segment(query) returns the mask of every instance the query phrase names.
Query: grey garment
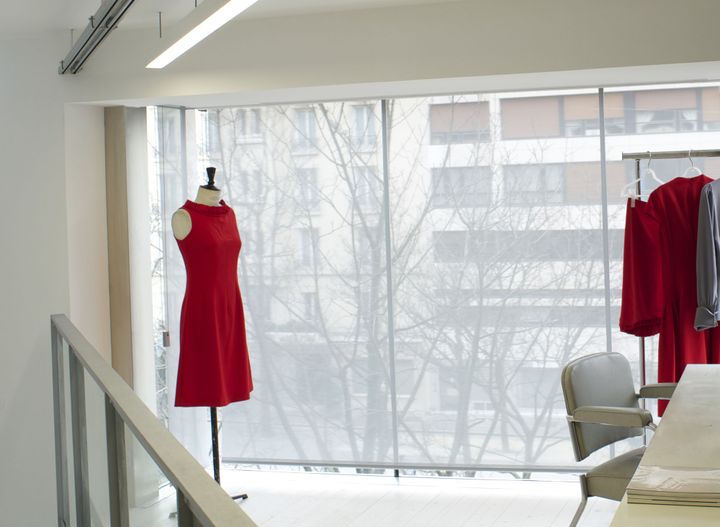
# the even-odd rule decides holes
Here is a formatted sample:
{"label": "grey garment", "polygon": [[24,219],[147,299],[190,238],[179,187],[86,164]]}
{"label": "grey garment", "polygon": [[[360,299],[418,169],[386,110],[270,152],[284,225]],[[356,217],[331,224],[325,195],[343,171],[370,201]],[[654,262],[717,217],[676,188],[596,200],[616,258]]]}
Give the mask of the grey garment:
{"label": "grey garment", "polygon": [[704,186],[701,192],[698,220],[698,233],[696,259],[697,287],[697,308],[694,324],[695,330],[700,331],[715,327],[720,319],[720,281],[718,277],[720,270],[720,180],[716,180]]}

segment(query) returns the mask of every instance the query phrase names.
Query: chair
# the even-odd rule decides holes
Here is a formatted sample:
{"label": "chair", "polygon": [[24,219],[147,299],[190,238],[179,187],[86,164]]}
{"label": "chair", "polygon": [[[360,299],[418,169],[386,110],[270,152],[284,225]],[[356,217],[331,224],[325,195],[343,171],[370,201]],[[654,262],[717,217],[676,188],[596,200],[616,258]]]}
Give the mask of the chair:
{"label": "chair", "polygon": [[[664,383],[641,386],[639,394],[635,392],[631,370],[628,360],[620,353],[596,353],[573,360],[564,367],[561,379],[572,443],[576,460],[580,461],[601,448],[624,439],[641,435],[645,427],[655,430],[651,413],[637,404],[640,398],[670,399],[677,383]],[[593,468],[580,477],[582,499],[570,527],[577,525],[589,497],[601,497],[617,501],[622,500],[625,490],[637,467],[644,452],[644,446],[618,456]]]}

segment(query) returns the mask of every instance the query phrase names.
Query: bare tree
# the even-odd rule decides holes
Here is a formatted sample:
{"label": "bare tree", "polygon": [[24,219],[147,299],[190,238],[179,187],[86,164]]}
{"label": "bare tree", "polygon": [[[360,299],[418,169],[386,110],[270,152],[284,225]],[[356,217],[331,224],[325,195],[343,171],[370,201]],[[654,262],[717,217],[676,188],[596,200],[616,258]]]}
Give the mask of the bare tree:
{"label": "bare tree", "polygon": [[[258,389],[252,404],[232,407],[225,414],[227,456],[248,459],[309,459],[387,462],[392,460],[391,387],[397,385],[400,460],[463,466],[502,462],[532,465],[566,438],[564,421],[554,413],[560,399],[557,371],[570,357],[596,347],[605,330],[596,323],[602,280],[602,258],[594,254],[597,232],[578,220],[572,207],[555,206],[553,188],[531,188],[516,174],[514,187],[504,167],[512,164],[512,153],[497,151],[495,143],[478,140],[470,151],[468,166],[487,164],[489,172],[448,182],[446,168],[452,168],[451,147],[433,173],[425,160],[428,147],[428,100],[391,102],[389,108],[390,197],[391,251],[395,321],[396,364],[408,364],[394,381],[390,378],[387,319],[386,267],[379,103],[218,110],[208,121],[213,139],[207,153],[225,177],[227,200],[235,207],[244,243],[240,273]],[[542,164],[543,144],[534,145]]]}

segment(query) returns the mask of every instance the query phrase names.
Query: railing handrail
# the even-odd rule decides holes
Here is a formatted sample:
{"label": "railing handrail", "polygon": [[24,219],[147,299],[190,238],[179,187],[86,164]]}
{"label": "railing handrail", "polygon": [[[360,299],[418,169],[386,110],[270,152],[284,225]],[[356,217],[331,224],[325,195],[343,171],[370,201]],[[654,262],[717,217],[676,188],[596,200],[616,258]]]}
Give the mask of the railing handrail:
{"label": "railing handrail", "polygon": [[120,376],[101,356],[64,314],[51,315],[51,324],[64,339],[85,369],[109,398],[124,423],[163,472],[174,487],[182,492],[192,513],[204,524],[221,526],[256,527],[256,525],[219,485],[213,480],[196,460],[162,424]]}

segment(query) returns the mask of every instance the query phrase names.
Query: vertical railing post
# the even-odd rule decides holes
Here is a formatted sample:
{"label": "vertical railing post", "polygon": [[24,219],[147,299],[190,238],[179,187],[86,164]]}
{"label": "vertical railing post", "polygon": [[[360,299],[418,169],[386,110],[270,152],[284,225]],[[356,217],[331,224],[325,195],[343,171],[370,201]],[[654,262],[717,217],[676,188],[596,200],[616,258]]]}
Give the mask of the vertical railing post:
{"label": "vertical railing post", "polygon": [[105,394],[105,403],[106,431],[110,513],[110,527],[129,527],[129,516],[125,438],[125,429],[124,424],[107,394]]}
{"label": "vertical railing post", "polygon": [[199,527],[200,523],[196,519],[185,498],[181,490],[177,488],[176,492],[177,500],[177,523],[178,527]]}
{"label": "vertical railing post", "polygon": [[70,363],[70,379],[73,453],[76,509],[77,527],[90,527],[90,511],[88,477],[87,443],[84,374],[82,365],[75,355],[74,351],[71,346],[69,355]]}
{"label": "vertical railing post", "polygon": [[58,527],[69,527],[70,521],[68,489],[67,453],[65,409],[65,382],[62,349],[63,351],[62,339],[53,322],[51,322],[51,345],[53,385],[54,424],[56,477],[57,493],[57,509]]}

